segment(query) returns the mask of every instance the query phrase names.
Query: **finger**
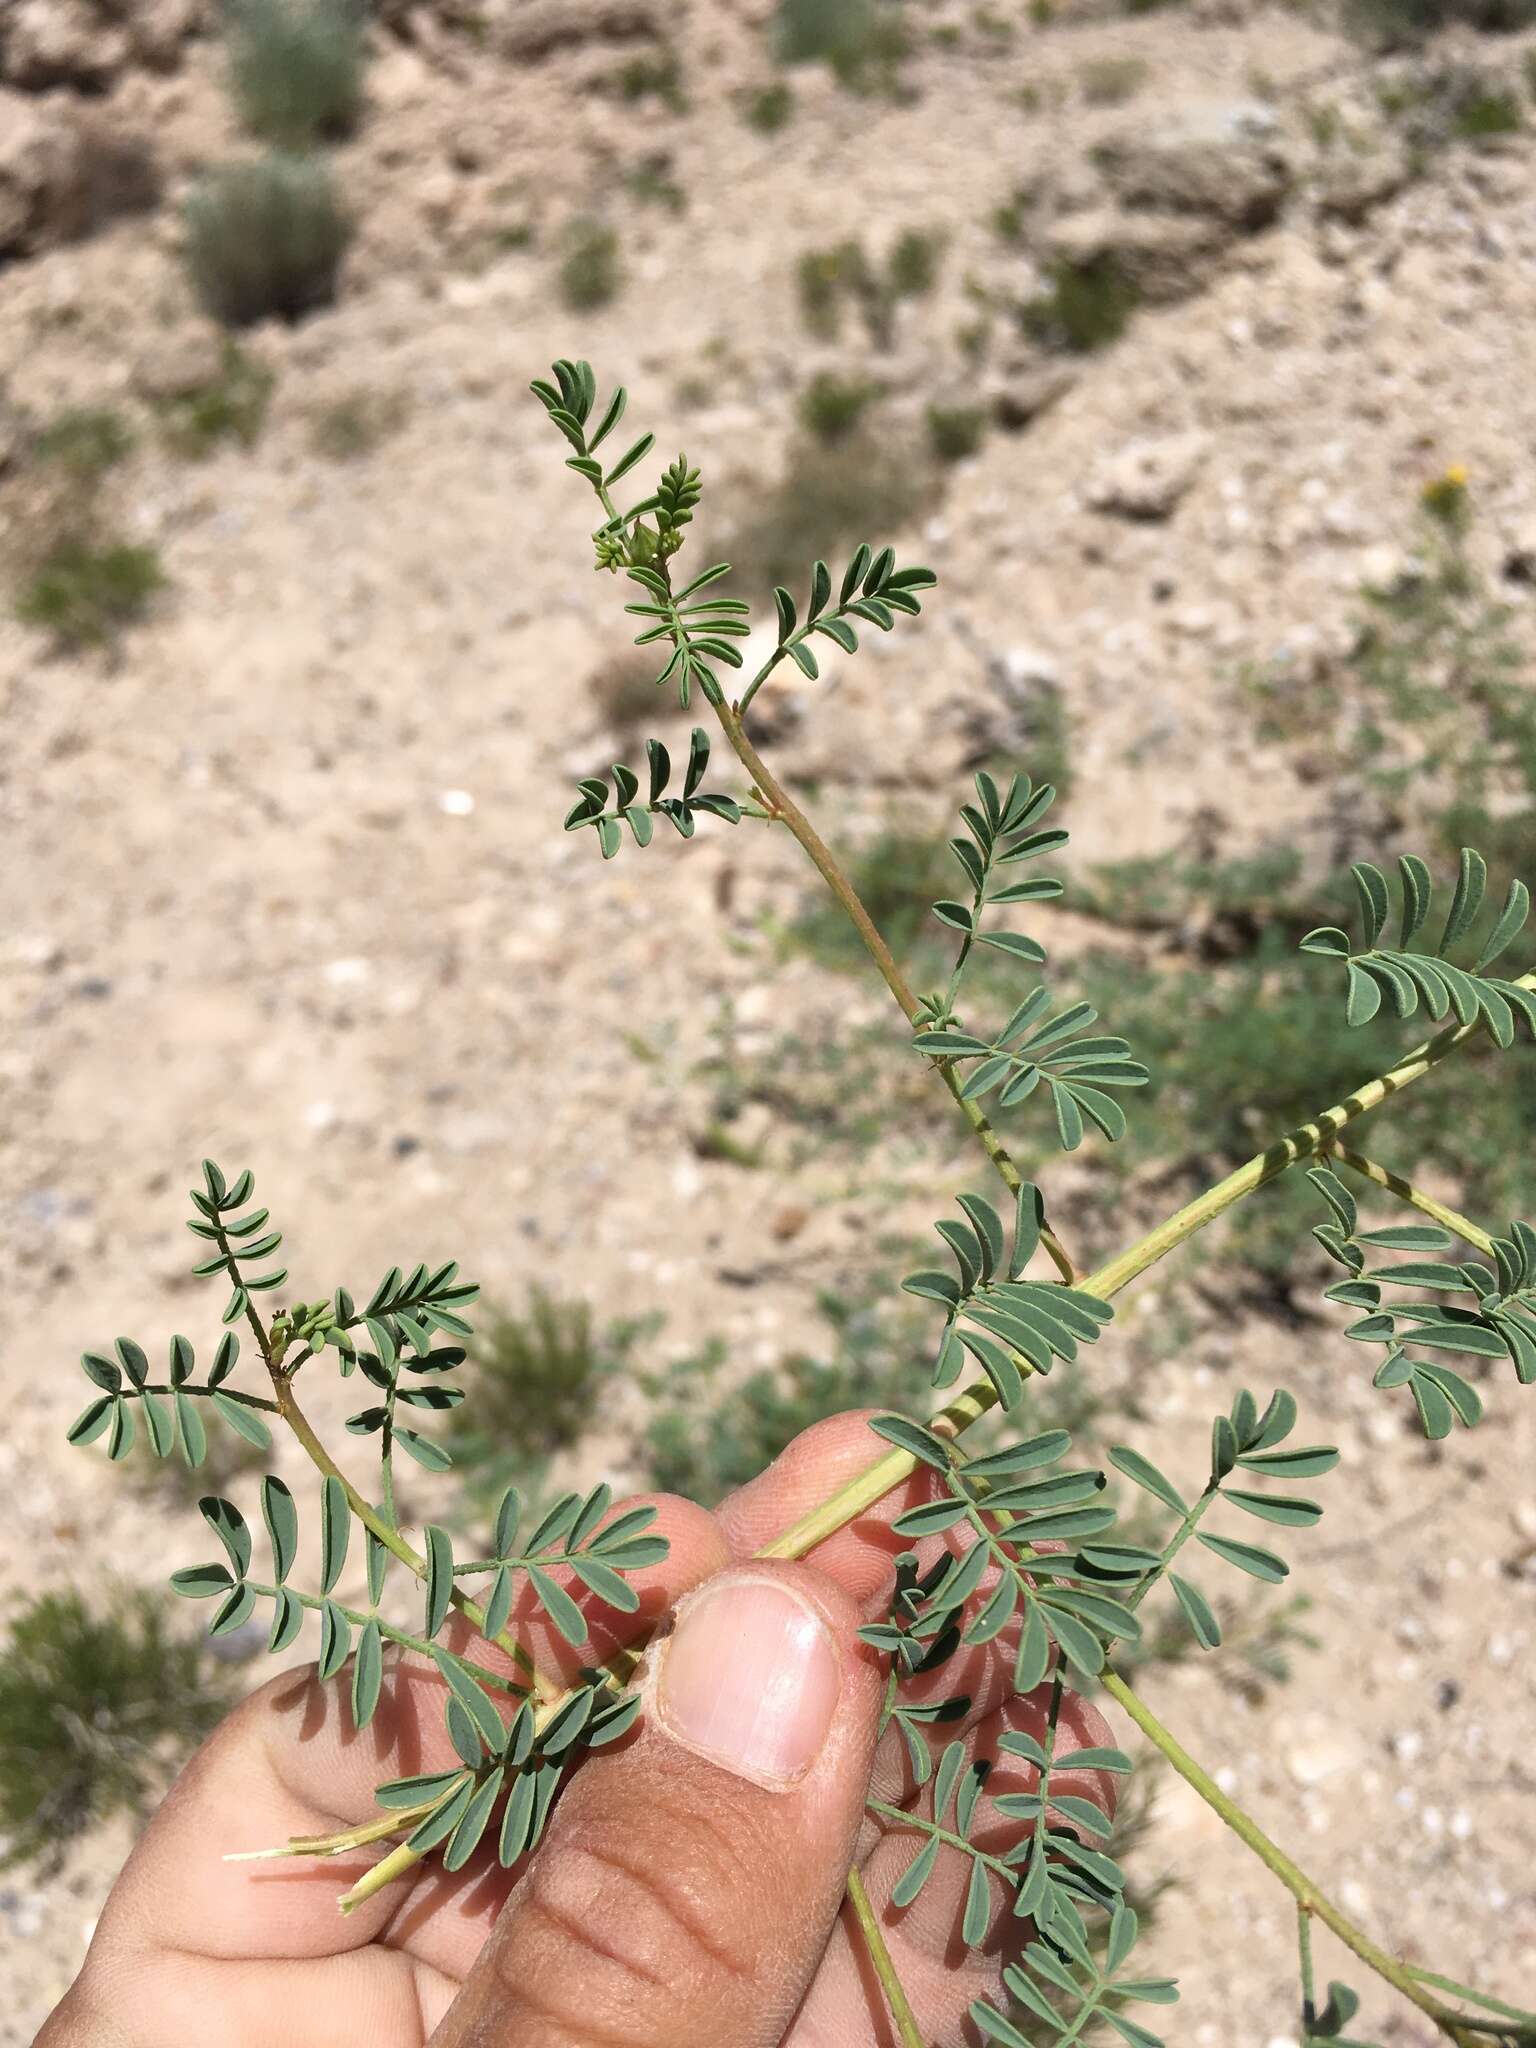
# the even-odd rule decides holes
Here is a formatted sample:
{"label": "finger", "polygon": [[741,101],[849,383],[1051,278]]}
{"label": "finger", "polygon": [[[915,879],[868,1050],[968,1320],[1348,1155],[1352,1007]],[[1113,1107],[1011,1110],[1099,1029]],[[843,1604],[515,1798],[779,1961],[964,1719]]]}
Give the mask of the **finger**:
{"label": "finger", "polygon": [[[716,1512],[735,1556],[751,1556],[824,1501],[891,1447],[868,1426],[883,1410],[864,1410],[833,1417],[801,1433],[761,1475],[727,1498]],[[940,1480],[928,1467],[921,1467],[887,1495],[805,1555],[808,1562],[829,1575],[861,1602],[866,1619],[885,1617],[892,1589],[894,1559],[905,1551],[914,1552],[923,1571],[945,1555],[964,1555],[974,1539],[968,1525],[916,1541],[893,1534],[892,1523],[908,1509],[939,1496]],[[916,1705],[962,1696],[968,1708],[961,1723],[937,1722],[924,1730],[929,1746],[940,1749],[966,1724],[984,1719],[1013,1694],[1013,1669],[1025,1618],[1022,1607],[991,1642],[962,1646],[939,1666],[903,1681],[903,1697]],[[1000,1570],[991,1565],[964,1610],[968,1621],[981,1614],[998,1582]]]}
{"label": "finger", "polygon": [[[904,1909],[891,1904],[892,1892],[928,1839],[921,1831],[884,1823],[868,1832],[861,1873],[891,1958],[924,2040],[935,2048],[957,2048],[975,2038],[967,2017],[973,2000],[999,1996],[1004,1964],[1016,1957],[1031,1929],[1012,1914],[1012,1891],[999,1876],[989,1878],[993,1912],[984,1941],[970,1946],[960,1936],[973,1861],[959,1850],[944,1848],[917,1898]],[[894,2044],[885,2001],[868,1959],[867,1945],[850,1913],[844,1912],[785,2048],[823,2048],[826,2043]],[[1039,1771],[1025,1760],[999,1748],[1004,1734],[1021,1731],[1045,1740],[1051,1687],[1045,1686],[1025,1698],[1015,1697],[964,1735],[967,1762],[986,1761],[990,1774],[969,1839],[999,1861],[1031,1831],[1030,1826],[997,1813],[996,1798],[1036,1790]],[[1068,1692],[1061,1701],[1056,1742],[1058,1752],[1106,1745],[1111,1739],[1109,1727],[1093,1705]],[[1051,1779],[1057,1793],[1090,1799],[1112,1816],[1116,1782],[1102,1771],[1059,1771]],[[889,1802],[897,1764],[882,1747],[871,1796]],[[931,1799],[926,1793],[913,1803],[917,1811],[932,1819]]]}
{"label": "finger", "polygon": [[[745,1558],[755,1554],[892,1449],[868,1426],[884,1410],[871,1409],[834,1416],[800,1433],[763,1473],[727,1498],[716,1511],[734,1556]],[[891,1523],[907,1509],[935,1497],[935,1475],[924,1466],[807,1553],[807,1560],[842,1586],[869,1613],[881,1610],[893,1582],[895,1557],[913,1546],[892,1532]]]}
{"label": "finger", "polygon": [[[225,1957],[312,1956],[342,1952],[372,1941],[397,1911],[400,1896],[391,1887],[343,1920],[334,1900],[381,1852],[324,1860],[230,1863],[227,1854],[284,1844],[290,1836],[322,1835],[380,1817],[373,1788],[385,1779],[451,1767],[457,1761],[443,1725],[443,1685],[434,1668],[407,1657],[387,1675],[373,1723],[360,1733],[353,1724],[345,1681],[320,1686],[311,1671],[279,1678],[260,1690],[221,1725],[184,1771],[133,1854],[108,1903],[92,1950],[123,1945]],[[672,1545],[666,1561],[632,1575],[642,1605],[637,1616],[603,1619],[604,1632],[615,1635],[626,1622],[638,1629],[725,1562],[723,1542],[710,1516],[689,1502],[663,1497],[656,1526]],[[476,1660],[506,1668],[507,1660],[473,1638]]]}
{"label": "finger", "polygon": [[[1000,1565],[989,1564],[957,1615],[959,1639],[952,1651],[929,1669],[912,1672],[901,1679],[901,1702],[914,1707],[936,1707],[946,1703],[957,1711],[930,1721],[912,1720],[907,1724],[933,1757],[964,1731],[985,1720],[1016,1696],[1017,1653],[1028,1622],[1027,1606],[1021,1598],[1008,1621],[996,1634],[978,1644],[965,1640],[970,1627],[988,1606],[1004,1575]],[[973,1532],[963,1524],[940,1535],[922,1539],[913,1546],[920,1571],[926,1572],[946,1558],[965,1558],[973,1547]],[[897,1749],[905,1774],[900,1796],[905,1798],[918,1788],[905,1742]],[[1043,1550],[1064,1547],[1052,1543],[1039,1546]]]}
{"label": "finger", "polygon": [[292,1961],[218,1960],[195,1956],[125,1957],[76,1985],[45,2026],[34,2048],[167,2048],[167,2044],[215,2040],[223,2048],[334,2048],[338,2042],[382,2042],[393,2048],[419,2048],[429,2038],[433,2012],[443,2009],[453,1988],[442,1989],[432,1973],[403,1956],[373,1948],[346,1956]]}
{"label": "finger", "polygon": [[622,1755],[594,1757],[573,1780],[540,1847],[442,2030],[436,2048],[716,2048],[776,2048],[821,1958],[841,1898],[860,1820],[880,1704],[879,1673],[857,1644],[858,1606],[822,1575],[798,1565],[735,1566],[682,1605],[671,1633],[654,1653],[640,1737]]}

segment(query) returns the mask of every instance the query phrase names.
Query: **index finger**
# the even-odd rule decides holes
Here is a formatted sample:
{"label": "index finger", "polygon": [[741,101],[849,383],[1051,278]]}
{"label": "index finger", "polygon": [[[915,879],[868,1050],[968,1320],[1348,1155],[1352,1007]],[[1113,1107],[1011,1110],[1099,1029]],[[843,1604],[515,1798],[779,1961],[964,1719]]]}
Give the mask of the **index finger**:
{"label": "index finger", "polygon": [[[401,1889],[392,1885],[344,1919],[334,1900],[382,1853],[376,1849],[318,1861],[228,1862],[228,1854],[281,1845],[294,1836],[322,1836],[383,1816],[373,1797],[376,1784],[389,1778],[454,1767],[458,1761],[443,1724],[443,1684],[435,1669],[414,1657],[402,1657],[386,1675],[374,1717],[365,1731],[355,1728],[344,1683],[319,1684],[312,1669],[277,1678],[260,1689],[220,1726],[183,1772],[125,1867],[103,1915],[96,1942],[111,1947],[222,1957],[312,1957],[346,1952],[376,1939],[400,1909]],[[666,1560],[628,1575],[641,1603],[632,1627],[642,1631],[682,1594],[728,1561],[714,1518],[689,1502],[659,1496],[655,1528],[671,1545]],[[505,1657],[477,1641],[476,1661],[506,1667]]]}
{"label": "index finger", "polygon": [[[833,1416],[802,1431],[764,1472],[724,1500],[716,1514],[735,1558],[753,1556],[889,1451],[891,1446],[869,1426],[884,1410],[866,1409]],[[891,1525],[902,1512],[934,1496],[933,1475],[922,1466],[888,1494],[806,1553],[808,1561],[837,1581],[871,1614],[881,1610],[894,1584],[894,1559],[913,1545],[893,1532]]]}

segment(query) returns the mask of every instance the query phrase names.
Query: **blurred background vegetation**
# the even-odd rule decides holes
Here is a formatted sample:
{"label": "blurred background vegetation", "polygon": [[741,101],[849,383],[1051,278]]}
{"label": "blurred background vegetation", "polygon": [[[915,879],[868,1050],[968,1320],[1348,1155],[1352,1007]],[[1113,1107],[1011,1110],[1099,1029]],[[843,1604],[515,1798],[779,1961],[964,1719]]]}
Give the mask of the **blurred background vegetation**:
{"label": "blurred background vegetation", "polygon": [[[357,0],[229,0],[218,25],[235,148],[192,182],[177,229],[178,260],[218,342],[136,406],[107,398],[17,423],[0,564],[15,617],[63,654],[118,648],[172,587],[157,545],[130,528],[122,479],[145,440],[188,464],[259,444],[275,386],[259,340],[264,323],[294,323],[344,298],[360,193],[348,193],[336,153],[369,120],[368,71],[384,25]],[[1106,1239],[1128,1189],[1152,1177],[1173,1201],[1388,1060],[1399,1039],[1384,1023],[1348,1033],[1294,968],[1296,938],[1349,910],[1327,873],[1366,848],[1274,842],[1231,859],[1214,846],[1118,863],[1067,861],[1077,937],[1054,981],[1061,996],[1092,1000],[1153,1070],[1123,1145],[1100,1152],[1075,1192],[1088,1228]],[[457,1477],[445,1522],[475,1527],[508,1482],[538,1497],[576,1476],[591,1440],[635,1482],[716,1503],[808,1424],[851,1405],[906,1405],[932,1324],[898,1289],[919,1248],[899,1238],[816,1294],[818,1337],[744,1373],[724,1371],[725,1339],[650,1320],[607,1321],[596,1301],[533,1289],[490,1304],[463,1373],[469,1397],[441,1428]],[[793,251],[793,292],[807,350],[832,350],[792,390],[784,464],[755,493],[733,500],[706,542],[731,556],[751,594],[802,581],[809,560],[900,529],[941,504],[952,472],[1031,417],[1030,402],[980,374],[1000,343],[1028,345],[1035,377],[1111,348],[1141,316],[1149,286],[1115,249],[1051,255],[1015,305],[976,293],[917,410],[894,403],[892,358],[944,273],[945,234],[920,218]],[[1452,475],[1399,509],[1412,544],[1389,579],[1359,588],[1347,657],[1299,677],[1282,657],[1244,660],[1239,681],[1255,730],[1280,745],[1334,731],[1360,817],[1445,864],[1475,843],[1498,874],[1536,872],[1536,702],[1510,609],[1479,549],[1477,491]],[[0,1674],[0,1827],[8,1860],[53,1866],[80,1832],[119,1813],[139,1813],[232,1697],[236,1680],[157,1594],[110,1588],[88,1598],[46,1592],[13,1607]],[[833,1037],[779,1022],[743,1052],[727,1026],[694,1072],[711,1104],[696,1149],[746,1176],[763,1170],[751,1112],[764,1104],[791,1130],[794,1163],[859,1159],[897,1125],[941,1131],[946,1115],[890,1026],[855,1019]],[[1387,61],[1376,96],[1420,176],[1442,155],[1524,130],[1536,91],[1534,60],[1473,65],[1459,36],[1516,34],[1536,23],[1536,0],[1346,0],[1353,62]],[[736,101],[745,130],[792,144],[809,66],[829,71],[852,105],[903,102],[917,55],[954,39],[1003,54],[1052,16],[1051,0],[931,23],[916,0],[780,0],[764,24],[761,80]],[[1536,1087],[1518,1065],[1492,1114],[1474,1067],[1449,1068],[1436,1092],[1406,1099],[1394,1124],[1394,1165],[1455,1176],[1473,1213],[1497,1221],[1536,1210]],[[840,848],[866,904],[919,988],[942,981],[950,954],[929,907],[956,879],[932,805],[895,795]],[[1205,1259],[1240,1263],[1255,1311],[1294,1325],[1312,1313],[1307,1198],[1287,1183],[1244,1210],[1217,1247],[1201,1243],[1164,1302],[1171,1329],[1197,1299]],[[600,207],[573,213],[553,235],[510,205],[476,258],[534,249],[575,331],[631,289],[626,239]],[[1299,1602],[1260,1597],[1228,1614],[1221,1682],[1248,1691],[1278,1684],[1308,1640]],[[409,400],[371,385],[361,365],[355,383],[312,409],[308,445],[327,463],[362,460],[409,424]],[[1063,691],[1046,682],[1019,715],[1017,755],[1070,815],[1082,741]],[[700,89],[682,49],[665,39],[614,64],[601,89],[665,123]],[[811,888],[770,931],[779,958],[858,977],[864,956],[839,913]],[[1098,1392],[1070,1379],[1045,1388],[1036,1416],[1074,1428],[1089,1460],[1137,1418],[1129,1381]],[[652,713],[647,668],[622,655],[586,678],[588,704],[603,735],[632,750]],[[661,148],[623,171],[626,199],[669,215],[708,205]],[[234,1483],[258,1461],[227,1442],[202,1476],[145,1464],[140,1483],[177,1503]],[[1145,61],[1131,54],[1086,62],[1074,88],[1085,107],[1126,107],[1146,88]],[[113,209],[147,211],[157,192],[142,160],[107,154],[98,170]],[[1003,249],[1027,239],[1033,195],[1017,187],[989,200],[990,231]],[[1321,92],[1305,108],[1315,146],[1333,148],[1339,120]],[[979,1008],[1004,1001],[1004,970],[980,963],[971,976]],[[678,374],[678,410],[697,404],[718,358]],[[1143,1659],[1182,1656],[1176,1641],[1151,1637]],[[1026,1171],[1047,1163],[1025,1140],[1014,1148]],[[977,765],[1021,765],[982,748]]]}

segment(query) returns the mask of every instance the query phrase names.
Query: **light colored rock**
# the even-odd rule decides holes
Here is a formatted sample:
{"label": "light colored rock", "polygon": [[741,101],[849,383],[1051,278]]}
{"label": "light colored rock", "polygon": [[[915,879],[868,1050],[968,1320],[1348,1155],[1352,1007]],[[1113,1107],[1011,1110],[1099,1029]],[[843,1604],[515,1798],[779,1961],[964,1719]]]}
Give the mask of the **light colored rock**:
{"label": "light colored rock", "polygon": [[1024,427],[1054,405],[1079,380],[1076,366],[1036,355],[1022,355],[1000,365],[987,379],[985,390],[998,423],[1007,430],[1015,431]]}
{"label": "light colored rock", "polygon": [[1221,223],[1193,215],[1126,211],[1109,207],[1057,221],[1047,234],[1047,248],[1052,257],[1082,264],[1104,255],[1111,256],[1145,299],[1161,303],[1178,301],[1204,288],[1217,268],[1232,238]]}
{"label": "light colored rock", "polygon": [[380,111],[407,110],[418,104],[423,93],[428,90],[432,75],[430,67],[415,50],[405,45],[394,45],[383,50],[371,65],[368,78],[369,100]]}
{"label": "light colored rock", "polygon": [[65,94],[40,102],[0,89],[0,256],[32,253],[57,243],[81,239],[112,218],[152,206],[160,190],[153,155],[143,137],[121,128],[96,109],[79,110]]}
{"label": "light colored rock", "polygon": [[1354,1739],[1343,1728],[1322,1726],[1299,1739],[1288,1751],[1285,1759],[1288,1772],[1297,1784],[1308,1787],[1322,1783],[1352,1768],[1357,1759],[1358,1752]]}
{"label": "light colored rock", "polygon": [[49,238],[49,226],[80,181],[80,148],[78,132],[55,112],[38,107],[16,94],[0,90],[0,255],[27,253]]}
{"label": "light colored rock", "polygon": [[0,49],[0,61],[6,81],[30,92],[61,86],[96,91],[111,83],[124,66],[130,48],[127,27],[110,20],[83,0],[13,0]]}
{"label": "light colored rock", "polygon": [[1122,204],[1132,208],[1198,215],[1221,222],[1234,232],[1252,232],[1267,225],[1280,215],[1291,178],[1291,167],[1274,110],[1259,101],[1193,103],[1165,123],[1150,122],[1143,112],[1100,146],[1096,159]]}
{"label": "light colored rock", "polygon": [[562,47],[594,41],[620,41],[657,35],[659,27],[658,13],[648,0],[527,0],[504,19],[491,24],[490,34],[500,52],[525,61],[536,61]]}
{"label": "light colored rock", "polygon": [[217,381],[222,370],[224,342],[214,327],[191,321],[161,334],[143,348],[134,366],[132,378],[134,390],[149,400],[166,400],[184,397]]}
{"label": "light colored rock", "polygon": [[997,677],[1001,687],[1012,693],[1026,693],[1044,688],[1055,689],[1061,686],[1061,668],[1055,657],[1037,648],[1023,645],[1009,648],[996,659]]}
{"label": "light colored rock", "polygon": [[1095,509],[1132,520],[1160,520],[1168,517],[1192,485],[1208,451],[1206,436],[1196,433],[1138,438],[1102,460],[1085,487],[1085,501]]}
{"label": "light colored rock", "polygon": [[1364,150],[1340,146],[1321,153],[1310,179],[1314,201],[1322,214],[1356,225],[1403,188],[1411,175],[1407,155],[1397,138],[1388,136]]}
{"label": "light colored rock", "polygon": [[173,70],[180,61],[184,43],[202,24],[202,0],[134,0],[128,12],[128,29],[132,58],[139,63],[159,72]]}
{"label": "light colored rock", "polygon": [[464,197],[463,181],[448,166],[440,166],[424,174],[416,183],[416,199],[423,215],[436,226],[442,227],[449,223],[460,210]]}

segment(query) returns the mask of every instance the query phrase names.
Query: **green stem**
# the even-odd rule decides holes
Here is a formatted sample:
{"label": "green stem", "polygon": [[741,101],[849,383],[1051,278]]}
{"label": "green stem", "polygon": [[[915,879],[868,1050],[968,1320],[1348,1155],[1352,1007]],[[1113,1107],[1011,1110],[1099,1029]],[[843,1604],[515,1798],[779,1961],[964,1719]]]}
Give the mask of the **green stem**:
{"label": "green stem", "polygon": [[389,1387],[381,1433],[381,1464],[382,1510],[383,1517],[390,1526],[398,1527],[394,1488],[393,1459],[393,1424],[401,1362],[397,1358]]}
{"label": "green stem", "polygon": [[1163,1578],[1177,1554],[1187,1542],[1219,1491],[1219,1482],[1212,1481],[1186,1512],[1181,1524],[1165,1547],[1157,1566],[1150,1571],[1123,1603],[1133,1610],[1138,1607],[1145,1596]]}
{"label": "green stem", "polygon": [[847,1895],[872,1964],[891,2012],[903,2048],[926,2048],[859,1871],[855,1868],[848,1871]]}
{"label": "green stem", "polygon": [[[740,707],[716,705],[717,717],[736,755],[753,779],[757,791],[809,857],[853,925],[885,983],[910,1023],[918,1023],[921,1013],[918,998],[847,876],[812,824],[772,774],[742,727]],[[932,1063],[1006,1187],[1016,1194],[1024,1179],[980,1105],[962,1096],[962,1082],[949,1062],[939,1059]],[[1075,1284],[1076,1268],[1051,1228],[1042,1228],[1041,1241],[1065,1282]]]}
{"label": "green stem", "polygon": [[1064,1673],[1062,1657],[1058,1654],[1055,1667],[1044,1742],[1045,1760],[1039,1770],[1036,1788],[1040,1806],[1032,1837],[1028,1873],[1032,1873],[1045,1856],[1049,1787],[1054,1764],[1060,1714],[1064,1693]]}
{"label": "green stem", "polygon": [[422,1860],[420,1851],[411,1849],[408,1843],[402,1843],[372,1867],[338,1901],[339,1910],[346,1916],[379,1891],[406,1875]]}
{"label": "green stem", "polygon": [[[1293,1130],[1189,1202],[1110,1261],[1075,1283],[1081,1290],[1108,1301],[1158,1261],[1293,1164],[1332,1143],[1338,1131],[1432,1071],[1446,1057],[1478,1033],[1480,1024],[1450,1028],[1417,1047],[1385,1074],[1367,1082],[1342,1101]],[[892,1448],[788,1529],[763,1552],[764,1556],[797,1557],[872,1506],[911,1475],[918,1463],[911,1453]],[[955,1437],[996,1405],[997,1395],[989,1381],[981,1380],[966,1388],[928,1424],[940,1436]],[[1536,973],[1522,977],[1518,985],[1536,989]]]}
{"label": "green stem", "polygon": [[1311,1934],[1311,1916],[1306,1904],[1297,1902],[1297,1922],[1300,1976],[1302,1993],[1302,2048],[1309,2048],[1312,2025],[1317,2016]]}
{"label": "green stem", "polygon": [[876,1799],[865,1799],[866,1810],[896,1825],[931,1836],[982,1864],[990,1871],[1016,1890],[1022,1878],[1022,1872],[980,1849],[960,1835],[923,1816]]}
{"label": "green stem", "polygon": [[402,1832],[410,1832],[442,1803],[441,1797],[410,1807],[393,1809],[379,1819],[328,1836],[292,1837],[280,1847],[229,1854],[222,1859],[227,1862],[253,1862],[299,1856],[330,1857],[345,1854]]}
{"label": "green stem", "polygon": [[733,708],[738,719],[743,715],[757,692],[787,653],[787,644],[780,644],[767,659],[747,686],[741,697]]}
{"label": "green stem", "polygon": [[1305,1913],[1322,1921],[1357,1957],[1429,2017],[1453,2041],[1464,2044],[1468,2037],[1466,2022],[1427,1993],[1407,1967],[1371,1941],[1214,1781],[1111,1667],[1101,1675],[1101,1684],[1159,1752],[1202,1799],[1288,1889]]}
{"label": "green stem", "polygon": [[1361,1177],[1383,1188],[1473,1246],[1491,1260],[1495,1257],[1492,1238],[1464,1216],[1421,1191],[1405,1178],[1362,1154],[1335,1142],[1320,1148],[1320,1153],[1336,1158]]}
{"label": "green stem", "polygon": [[[427,1571],[426,1560],[362,1496],[330,1456],[298,1404],[288,1377],[274,1374],[274,1387],[281,1416],[321,1473],[339,1480],[354,1515],[392,1555],[424,1582]],[[547,1700],[563,1695],[561,1685],[539,1672],[527,1650],[504,1630],[492,1639],[529,1677],[534,1698]],[[455,1587],[450,1596],[453,1605],[482,1635],[486,1635],[484,1609]]]}
{"label": "green stem", "polygon": [[1096,1995],[1103,1985],[1102,1976],[1098,1980],[1089,1996],[1081,2000],[1079,2012],[1067,2031],[1058,2035],[1056,2041],[1056,2048],[1068,2048],[1070,2044],[1080,2039],[1084,2027],[1092,2020],[1101,2016],[1103,2009]]}
{"label": "green stem", "polygon": [[1033,1586],[1018,1560],[1005,1546],[1002,1538],[988,1527],[981,1510],[974,1501],[968,1501],[966,1513],[967,1520],[1000,1569],[1013,1580],[1022,1602],[1027,1608],[1033,1596]]}
{"label": "green stem", "polygon": [[[1340,1130],[1418,1080],[1485,1028],[1480,1018],[1469,1025],[1451,1027],[1413,1049],[1387,1073],[1365,1083],[1344,1100],[1291,1131],[1204,1192],[1079,1285],[1107,1299],[1240,1200],[1279,1176],[1291,1165],[1330,1146]],[[1514,985],[1536,990],[1536,974],[1528,974]]]}
{"label": "green stem", "polygon": [[142,1389],[126,1385],[122,1390],[122,1397],[132,1399],[143,1393],[168,1396],[180,1393],[196,1398],[206,1398],[216,1392],[245,1407],[278,1414],[279,1410],[277,1401],[241,1392],[223,1385],[217,1388],[189,1385],[173,1388],[169,1384],[147,1383]]}
{"label": "green stem", "polygon": [[454,1576],[491,1572],[505,1567],[511,1570],[526,1571],[534,1567],[544,1570],[570,1565],[586,1553],[579,1550],[569,1550],[562,1552],[549,1552],[456,1562],[451,1566]]}
{"label": "green stem", "polygon": [[[323,1611],[327,1605],[335,1606],[354,1626],[362,1627],[371,1621],[376,1623],[382,1635],[427,1659],[431,1659],[433,1646],[428,1640],[398,1627],[388,1621],[375,1610],[358,1610],[323,1597],[247,1580],[251,1591],[259,1596],[276,1599],[283,1590],[301,1606],[316,1612]],[[474,1674],[481,1683],[508,1691],[520,1700],[526,1697],[526,1690],[504,1674],[498,1673],[471,1659],[460,1657],[458,1661]]]}
{"label": "green stem", "polygon": [[1488,2010],[1516,2022],[1530,2034],[1536,2035],[1536,2014],[1514,2007],[1443,1975],[1410,1965],[1408,1971],[1418,1982],[1463,1998]]}

